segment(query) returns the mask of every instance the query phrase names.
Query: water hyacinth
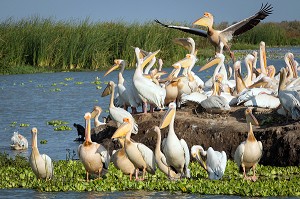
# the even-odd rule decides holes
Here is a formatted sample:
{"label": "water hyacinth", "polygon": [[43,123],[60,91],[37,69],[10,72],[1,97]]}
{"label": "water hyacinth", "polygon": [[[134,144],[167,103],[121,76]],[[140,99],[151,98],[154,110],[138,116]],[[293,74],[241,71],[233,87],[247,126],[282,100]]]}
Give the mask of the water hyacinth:
{"label": "water hyacinth", "polygon": [[129,176],[123,175],[121,171],[117,170],[111,162],[108,173],[99,180],[95,180],[97,176],[92,177],[89,182],[85,182],[85,170],[82,164],[79,160],[66,160],[54,161],[55,174],[52,180],[46,181],[37,179],[31,170],[27,159],[23,157],[17,156],[13,159],[6,154],[0,154],[0,188],[21,188],[36,189],[40,191],[52,192],[59,191],[123,191],[134,190],[157,191],[167,191],[173,193],[177,192],[205,194],[235,195],[256,197],[261,196],[300,196],[300,188],[299,184],[300,176],[300,167],[275,167],[259,165],[257,169],[259,179],[255,182],[244,180],[235,163],[229,160],[227,166],[224,176],[221,180],[209,180],[206,172],[198,163],[192,162],[190,165],[192,179],[183,179],[176,181],[171,181],[161,172],[157,170],[155,175],[147,175],[145,181],[130,181]]}

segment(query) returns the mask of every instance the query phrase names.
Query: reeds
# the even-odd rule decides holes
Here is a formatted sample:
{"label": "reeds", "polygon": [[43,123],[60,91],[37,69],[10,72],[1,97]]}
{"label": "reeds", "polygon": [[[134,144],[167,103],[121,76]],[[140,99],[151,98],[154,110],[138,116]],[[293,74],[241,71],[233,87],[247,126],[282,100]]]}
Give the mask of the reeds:
{"label": "reeds", "polygon": [[[130,67],[133,67],[135,62],[134,53],[132,46],[139,47],[147,51],[154,51],[161,48],[159,56],[164,60],[166,64],[171,64],[185,56],[187,51],[181,47],[174,44],[171,39],[182,37],[193,37],[196,41],[199,52],[198,56],[200,61],[213,56],[213,48],[209,43],[207,39],[202,38],[175,30],[171,30],[160,26],[151,21],[144,24],[134,23],[129,24],[124,22],[106,22],[92,23],[88,19],[81,21],[55,21],[50,18],[46,19],[38,17],[32,17],[16,21],[10,18],[0,23],[0,73],[6,73],[14,67],[27,66],[32,66],[39,71],[45,68],[50,68],[54,70],[87,69],[89,70],[104,69],[110,66],[115,58],[121,58],[127,61]],[[239,37],[233,42],[245,44],[257,44],[261,41],[265,41],[269,45],[300,45],[299,34],[292,38],[286,36],[286,32],[284,28],[280,28],[279,24],[273,23],[268,23],[259,25],[252,30]]]}

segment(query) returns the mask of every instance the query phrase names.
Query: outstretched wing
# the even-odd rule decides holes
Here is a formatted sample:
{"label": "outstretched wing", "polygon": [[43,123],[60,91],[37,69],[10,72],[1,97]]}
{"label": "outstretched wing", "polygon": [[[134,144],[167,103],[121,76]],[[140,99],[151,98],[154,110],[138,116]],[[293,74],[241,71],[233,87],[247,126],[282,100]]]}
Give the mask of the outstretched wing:
{"label": "outstretched wing", "polygon": [[273,9],[272,5],[267,3],[267,4],[261,6],[260,10],[255,14],[243,20],[228,27],[222,31],[222,35],[223,34],[227,35],[225,34],[229,33],[233,36],[239,35],[251,29],[257,25],[260,21],[264,19],[271,14],[272,14]]}
{"label": "outstretched wing", "polygon": [[168,25],[164,24],[158,20],[156,19],[157,20],[153,20],[157,23],[165,27],[179,30],[185,32],[200,36],[205,37],[207,37],[207,32],[203,30],[195,28],[186,27],[184,26],[180,26]]}

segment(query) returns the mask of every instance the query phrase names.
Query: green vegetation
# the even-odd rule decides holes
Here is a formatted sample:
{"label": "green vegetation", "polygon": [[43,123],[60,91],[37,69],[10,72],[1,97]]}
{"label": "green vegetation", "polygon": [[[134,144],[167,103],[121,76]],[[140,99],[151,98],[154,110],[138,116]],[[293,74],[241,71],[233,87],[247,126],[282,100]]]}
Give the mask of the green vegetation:
{"label": "green vegetation", "polygon": [[60,120],[52,120],[47,122],[48,125],[57,126],[65,124],[68,124],[68,122]]}
{"label": "green vegetation", "polygon": [[54,130],[55,131],[68,131],[72,130],[72,128],[66,125],[62,125],[62,126],[55,127]]}
{"label": "green vegetation", "polygon": [[[80,22],[72,21],[54,21],[51,19],[45,19],[37,17],[32,17],[16,21],[10,18],[0,22],[0,74],[27,73],[32,73],[50,71],[79,70],[94,70],[98,69],[103,70],[112,65],[114,59],[121,58],[128,61],[129,67],[134,67],[135,57],[132,46],[136,46],[149,51],[161,50],[159,57],[163,59],[166,65],[169,65],[185,56],[186,50],[172,42],[173,38],[192,36],[195,40],[199,50],[198,55],[200,63],[204,63],[207,58],[213,55],[214,49],[209,43],[207,39],[202,38],[178,31],[164,28],[151,21],[145,24],[133,23],[129,24],[124,22],[107,22],[91,23],[88,19]],[[260,41],[265,41],[268,46],[300,45],[300,21],[291,21],[293,22],[269,23],[262,23],[250,31],[236,38],[231,49],[237,49],[244,48],[257,49]],[[222,23],[216,26],[222,29],[230,24]],[[190,24],[180,24],[188,26]]]}
{"label": "green vegetation", "polygon": [[300,188],[299,184],[300,176],[300,167],[280,167],[258,166],[257,171],[259,177],[258,181],[254,182],[242,179],[242,174],[238,172],[238,168],[232,161],[228,161],[226,171],[222,179],[213,181],[207,179],[207,173],[202,169],[198,163],[192,162],[190,166],[192,178],[173,181],[168,180],[164,174],[157,169],[155,176],[148,175],[146,180],[138,182],[129,180],[129,176],[124,175],[111,164],[108,173],[99,180],[95,179],[88,182],[85,181],[85,170],[81,162],[77,160],[59,161],[54,161],[54,171],[55,175],[52,180],[46,181],[37,179],[30,167],[27,159],[19,156],[14,159],[10,158],[7,154],[0,154],[0,188],[26,188],[49,192],[58,191],[122,191],[133,190],[162,191],[207,194],[233,195],[250,196],[300,196]]}

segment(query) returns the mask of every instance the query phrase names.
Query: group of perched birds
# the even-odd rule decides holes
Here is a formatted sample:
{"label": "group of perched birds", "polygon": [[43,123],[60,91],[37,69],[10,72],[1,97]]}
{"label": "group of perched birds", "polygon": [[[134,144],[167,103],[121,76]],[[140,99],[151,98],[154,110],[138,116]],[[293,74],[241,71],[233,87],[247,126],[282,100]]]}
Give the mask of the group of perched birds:
{"label": "group of perched birds", "polygon": [[[189,27],[166,25],[157,20],[156,22],[166,27],[176,29],[206,37],[211,41],[216,48],[215,58],[201,68],[202,71],[217,64],[212,76],[206,83],[192,71],[197,61],[197,50],[193,38],[175,38],[174,42],[184,47],[189,51],[183,59],[174,63],[172,72],[163,78],[167,73],[162,70],[163,61],[159,59],[159,69],[152,69],[156,62],[159,50],[150,53],[134,46],[136,58],[136,68],[131,81],[125,80],[123,75],[126,65],[126,61],[119,59],[114,60],[114,65],[104,75],[109,75],[113,70],[120,68],[117,84],[110,80],[101,97],[110,95],[109,112],[109,117],[117,123],[118,128],[111,138],[120,142],[121,148],[111,154],[102,145],[91,140],[91,119],[95,119],[95,127],[102,125],[98,119],[102,110],[99,106],[95,106],[92,113],[88,112],[84,115],[85,123],[85,129],[80,136],[85,138],[83,143],[78,146],[78,155],[86,170],[86,179],[89,180],[89,174],[103,175],[111,162],[126,175],[135,175],[135,180],[144,180],[146,173],[154,174],[157,167],[171,179],[178,179],[191,176],[189,168],[190,156],[196,159],[207,172],[209,179],[220,179],[225,173],[227,158],[225,151],[219,152],[210,147],[205,151],[201,145],[192,146],[190,151],[184,139],[179,139],[175,133],[174,122],[177,108],[189,101],[197,103],[210,113],[219,113],[228,112],[232,106],[260,107],[278,109],[278,113],[284,115],[287,119],[300,120],[300,111],[299,80],[297,70],[298,64],[292,53],[287,53],[284,60],[286,64],[277,74],[275,67],[267,65],[265,43],[261,41],[259,53],[260,68],[256,67],[258,55],[256,51],[245,56],[246,76],[242,76],[241,69],[242,61],[235,61],[234,55],[230,50],[228,42],[233,36],[238,35],[252,28],[272,12],[272,6],[267,4],[262,6],[259,12],[252,16],[228,27],[222,31],[213,30],[213,15],[205,12],[203,17],[194,22],[195,25],[207,26],[207,31]],[[262,155],[263,148],[261,142],[256,140],[251,125],[259,125],[252,113],[252,108],[246,108],[245,115],[248,128],[248,138],[238,146],[234,155],[234,159],[238,166],[242,168],[245,179],[256,180],[255,168]],[[149,134],[156,133],[157,140],[154,152],[147,146],[131,139],[131,134],[138,134],[138,125],[133,116],[139,107],[142,107],[142,114],[146,114],[149,106],[150,112],[167,109],[159,125],[152,127]],[[50,158],[46,155],[40,155],[37,146],[37,128],[32,128],[32,153],[30,157],[30,162],[33,170],[37,177],[49,179],[53,174],[53,166]],[[230,51],[230,55],[234,62],[233,67],[225,66],[225,57],[223,53],[223,47]],[[169,127],[167,137],[162,140],[160,130]],[[252,167],[254,176],[248,177],[247,172]],[[201,158],[206,155],[206,162]],[[130,106],[132,113],[127,111]],[[142,177],[138,176],[142,170]]]}

